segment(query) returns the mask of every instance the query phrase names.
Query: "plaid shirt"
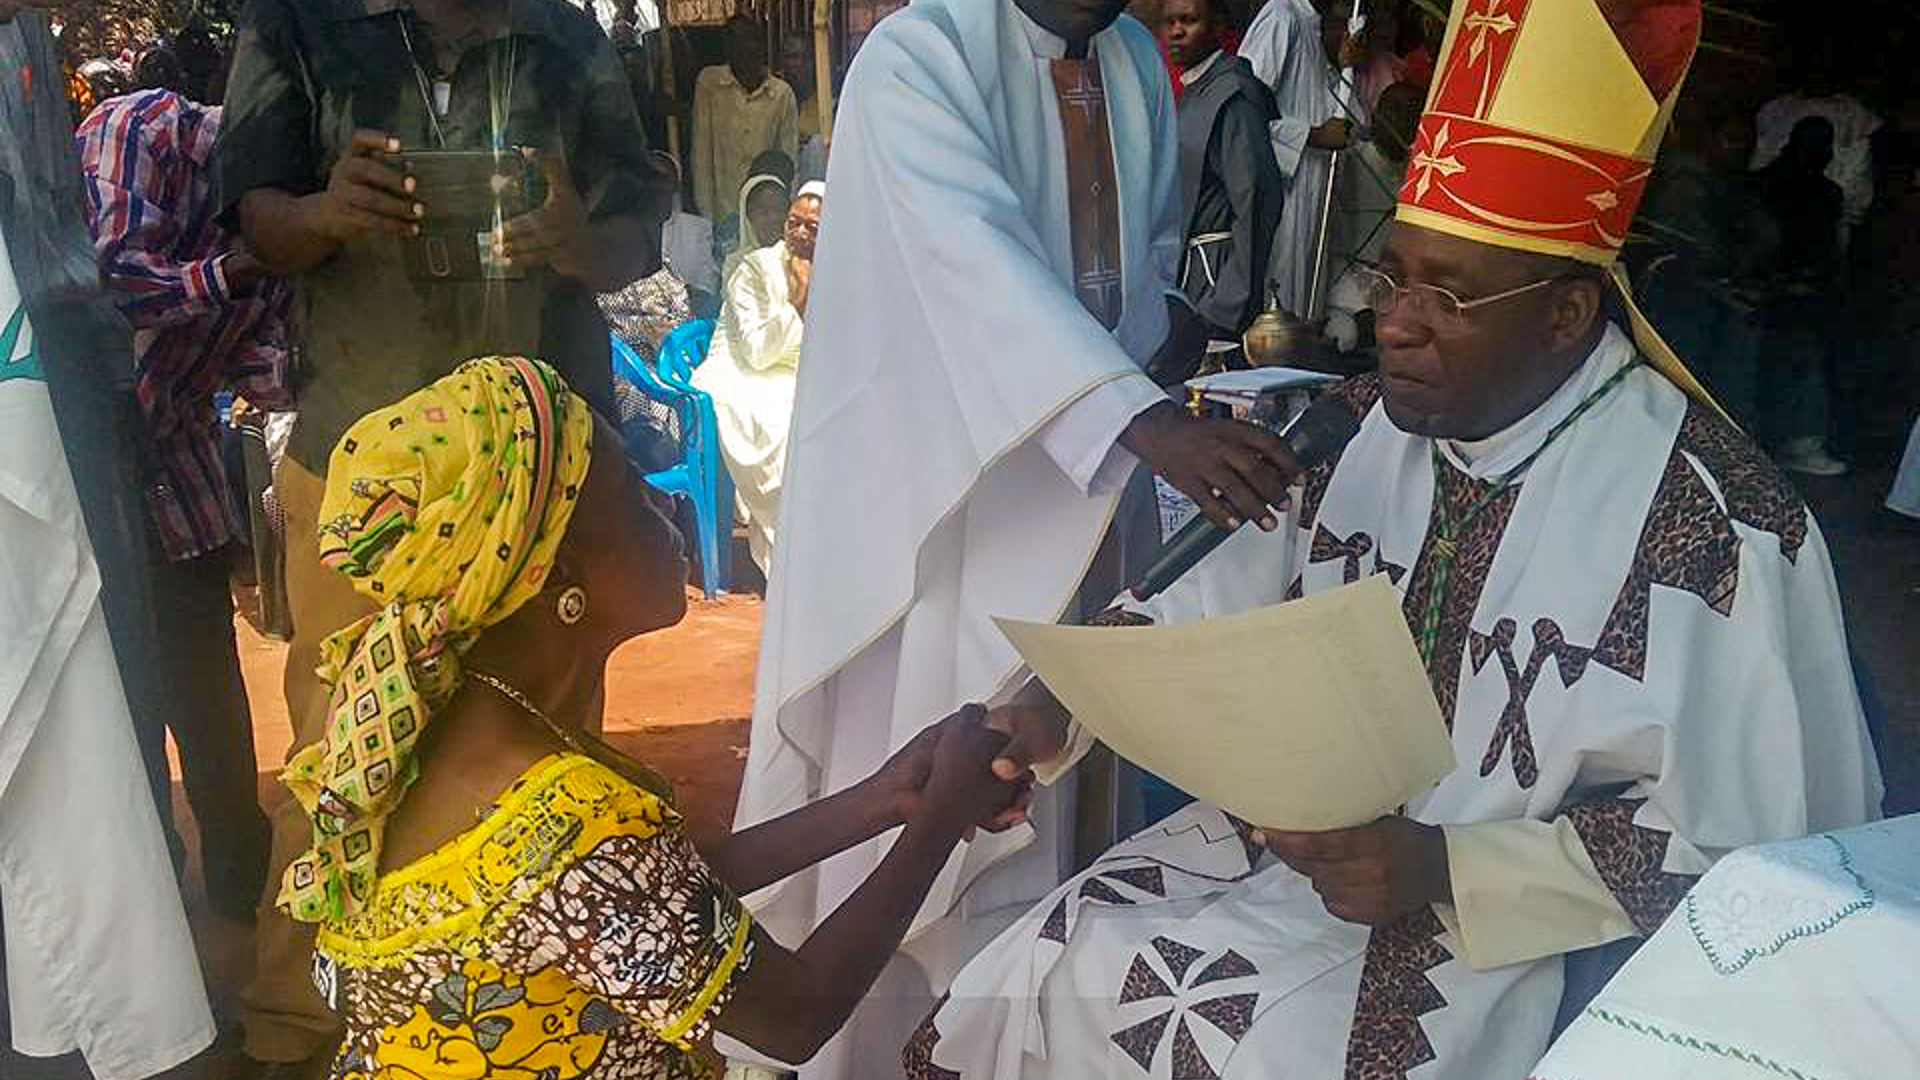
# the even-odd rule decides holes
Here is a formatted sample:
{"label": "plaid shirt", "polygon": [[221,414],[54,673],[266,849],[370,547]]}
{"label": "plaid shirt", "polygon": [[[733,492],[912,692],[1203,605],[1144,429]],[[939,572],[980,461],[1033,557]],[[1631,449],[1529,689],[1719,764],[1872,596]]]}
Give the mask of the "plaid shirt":
{"label": "plaid shirt", "polygon": [[286,406],[285,288],[271,279],[246,296],[233,295],[224,271],[238,240],[220,224],[211,165],[222,109],[199,105],[169,91],[157,90],[116,97],[98,106],[77,131],[98,262],[114,301],[133,327],[136,394],[146,422],[148,505],[168,558],[178,562],[210,553],[245,533],[223,461],[214,402],[216,392],[228,388],[261,408]]}

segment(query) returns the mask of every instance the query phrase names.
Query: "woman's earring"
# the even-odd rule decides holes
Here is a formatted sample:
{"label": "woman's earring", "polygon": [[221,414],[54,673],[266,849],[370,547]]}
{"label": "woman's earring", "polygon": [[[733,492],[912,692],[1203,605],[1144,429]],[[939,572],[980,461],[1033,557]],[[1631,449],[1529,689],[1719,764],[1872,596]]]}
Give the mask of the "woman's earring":
{"label": "woman's earring", "polygon": [[559,596],[556,609],[558,619],[563,625],[570,626],[576,625],[584,619],[587,611],[587,592],[578,585],[568,587]]}

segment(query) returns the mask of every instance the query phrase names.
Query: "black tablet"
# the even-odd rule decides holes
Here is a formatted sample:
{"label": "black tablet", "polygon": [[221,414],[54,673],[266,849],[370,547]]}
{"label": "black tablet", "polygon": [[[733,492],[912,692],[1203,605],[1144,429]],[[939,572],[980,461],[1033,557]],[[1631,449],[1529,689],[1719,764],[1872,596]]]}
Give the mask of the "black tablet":
{"label": "black tablet", "polygon": [[469,281],[519,278],[523,272],[506,265],[492,253],[496,225],[537,208],[544,196],[539,170],[519,148],[511,148],[500,151],[412,150],[397,155],[394,163],[416,181],[415,196],[426,209],[419,236],[402,238],[409,275],[420,280]]}

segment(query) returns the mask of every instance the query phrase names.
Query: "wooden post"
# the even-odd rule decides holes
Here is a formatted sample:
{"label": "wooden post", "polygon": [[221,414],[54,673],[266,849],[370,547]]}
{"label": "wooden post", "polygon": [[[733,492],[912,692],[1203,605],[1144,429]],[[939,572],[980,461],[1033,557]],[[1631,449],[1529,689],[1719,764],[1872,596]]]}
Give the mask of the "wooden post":
{"label": "wooden post", "polygon": [[830,33],[830,20],[832,0],[812,0],[813,18],[814,59],[816,86],[815,98],[818,126],[822,138],[830,149],[832,138],[833,102],[832,63]]}
{"label": "wooden post", "polygon": [[[670,0],[658,0],[658,9],[660,20],[660,39],[663,49],[662,76],[669,95],[678,104],[678,89],[674,61],[674,47],[673,26],[670,15]],[[682,177],[682,197],[686,196],[685,187],[691,174],[690,165],[682,156],[680,116],[671,114],[667,119],[668,150],[680,165]],[[690,108],[692,103],[683,103]],[[707,208],[702,207],[702,212],[707,212]]]}

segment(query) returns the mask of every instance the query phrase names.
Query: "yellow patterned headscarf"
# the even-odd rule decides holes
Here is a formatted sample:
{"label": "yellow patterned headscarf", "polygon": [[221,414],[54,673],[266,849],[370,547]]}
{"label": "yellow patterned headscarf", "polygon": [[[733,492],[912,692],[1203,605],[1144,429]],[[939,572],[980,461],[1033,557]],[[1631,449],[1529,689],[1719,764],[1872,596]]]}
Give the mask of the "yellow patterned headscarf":
{"label": "yellow patterned headscarf", "polygon": [[523,358],[473,359],[429,387],[354,424],[332,453],[320,515],[321,561],[349,576],[358,591],[382,605],[379,611],[323,641],[319,677],[330,690],[325,738],[296,754],[282,777],[314,822],[314,847],[289,867],[277,903],[295,919],[312,923],[336,919],[360,910],[377,878],[384,824],[419,773],[415,750],[421,731],[460,685],[460,658],[482,630],[506,618],[543,588],[587,471],[594,428],[589,408],[548,365]]}

